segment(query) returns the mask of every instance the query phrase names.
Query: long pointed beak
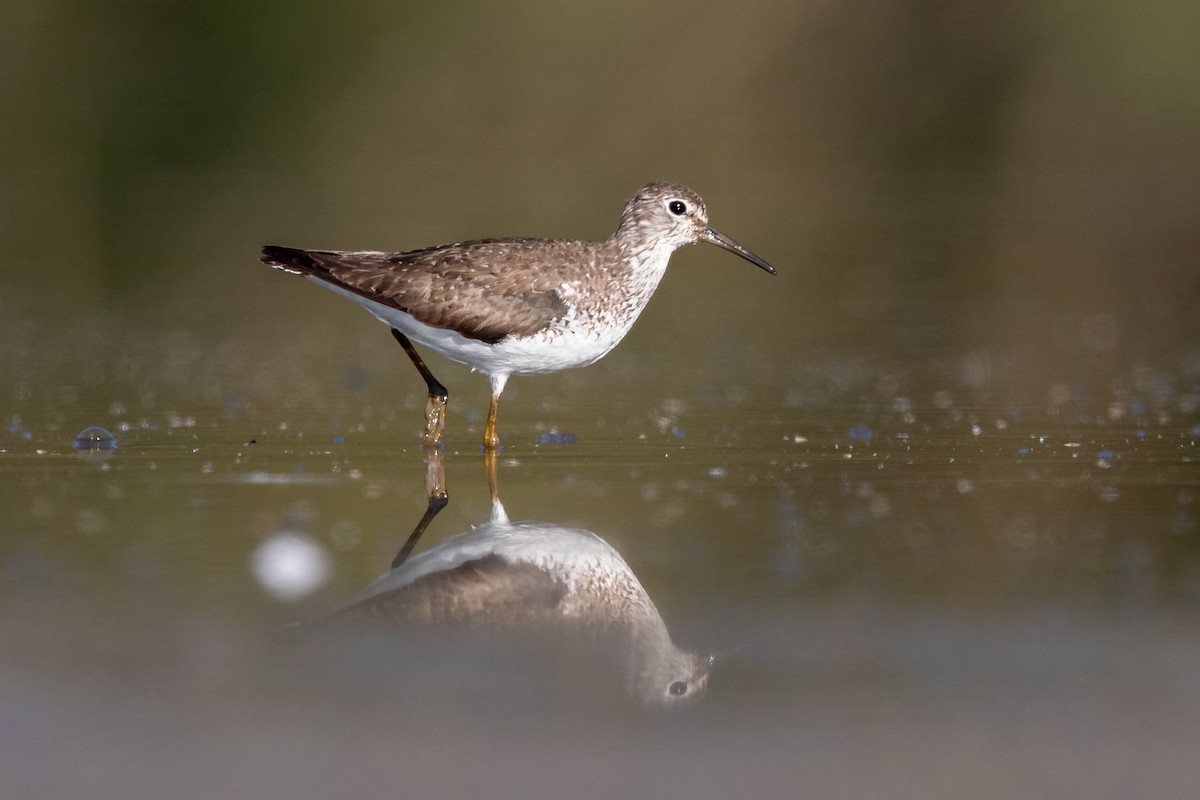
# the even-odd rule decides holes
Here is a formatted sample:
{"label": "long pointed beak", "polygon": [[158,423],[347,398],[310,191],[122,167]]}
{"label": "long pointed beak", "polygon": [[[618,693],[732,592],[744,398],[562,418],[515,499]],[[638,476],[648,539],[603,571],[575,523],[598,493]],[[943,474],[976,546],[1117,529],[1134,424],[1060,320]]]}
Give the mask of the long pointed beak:
{"label": "long pointed beak", "polygon": [[768,262],[712,228],[705,228],[700,237],[703,240],[718,246],[739,256],[773,275],[777,272]]}

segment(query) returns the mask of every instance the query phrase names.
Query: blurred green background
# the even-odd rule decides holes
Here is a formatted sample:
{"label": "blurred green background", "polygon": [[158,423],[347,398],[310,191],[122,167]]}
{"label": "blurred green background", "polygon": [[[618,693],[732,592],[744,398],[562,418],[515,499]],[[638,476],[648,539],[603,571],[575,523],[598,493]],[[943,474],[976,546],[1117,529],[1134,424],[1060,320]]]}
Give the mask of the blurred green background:
{"label": "blurred green background", "polygon": [[681,254],[648,319],[660,330],[673,330],[694,315],[762,321],[781,339],[811,348],[996,344],[1038,362],[1049,340],[1068,350],[1141,364],[1192,335],[1200,282],[1200,47],[1200,7],[1193,3],[875,2],[538,3],[86,2],[8,2],[0,42],[0,289],[11,303],[58,321],[92,313],[121,318],[199,308],[217,331],[253,329],[282,343],[295,312],[264,312],[280,298],[320,313],[330,298],[288,285],[256,265],[257,246],[269,242],[331,248],[404,249],[498,234],[602,239],[614,228],[623,200],[648,179],[687,182],[707,197],[714,225],[776,263],[782,277],[765,293],[743,267],[714,252]]}

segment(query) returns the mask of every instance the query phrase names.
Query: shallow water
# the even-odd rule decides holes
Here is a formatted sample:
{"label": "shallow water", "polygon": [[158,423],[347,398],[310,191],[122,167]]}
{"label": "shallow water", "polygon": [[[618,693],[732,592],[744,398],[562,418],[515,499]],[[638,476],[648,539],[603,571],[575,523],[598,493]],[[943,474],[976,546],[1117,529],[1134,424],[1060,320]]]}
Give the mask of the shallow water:
{"label": "shallow water", "polygon": [[[743,359],[712,351],[671,365],[628,346],[589,371],[514,382],[502,405],[498,490],[511,517],[594,531],[622,554],[683,648],[718,655],[705,698],[679,713],[641,709],[609,668],[519,635],[476,639],[424,629],[304,637],[288,625],[320,619],[382,574],[426,507],[420,384],[378,325],[363,324],[364,348],[348,356],[326,352],[317,336],[273,357],[263,347],[170,328],[149,339],[122,331],[92,331],[88,355],[26,317],[27,348],[9,347],[10,388],[0,440],[4,608],[0,690],[12,724],[5,776],[17,794],[155,794],[186,780],[196,798],[279,788],[298,797],[406,785],[456,792],[487,789],[489,774],[521,762],[541,765],[504,789],[512,795],[561,790],[584,775],[596,791],[635,779],[648,793],[781,792],[797,785],[922,797],[934,774],[946,793],[986,797],[1062,788],[1114,797],[1133,785],[1180,797],[1198,778],[1193,753],[1200,712],[1200,636],[1199,375],[1185,358],[1176,372],[1135,372],[1029,392],[981,372],[987,352],[931,360],[924,384],[882,359],[798,361],[772,369],[769,353]],[[418,552],[487,520],[491,503],[479,438],[486,382],[441,362],[453,398],[444,457],[449,503],[417,545]],[[113,433],[112,449],[75,436],[95,424]],[[282,546],[264,568],[263,543]]]}

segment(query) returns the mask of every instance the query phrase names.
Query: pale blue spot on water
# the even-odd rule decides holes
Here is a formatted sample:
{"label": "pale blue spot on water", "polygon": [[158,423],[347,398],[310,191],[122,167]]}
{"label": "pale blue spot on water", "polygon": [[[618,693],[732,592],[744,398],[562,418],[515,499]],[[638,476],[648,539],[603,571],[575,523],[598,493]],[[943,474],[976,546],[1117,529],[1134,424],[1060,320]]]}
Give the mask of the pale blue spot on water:
{"label": "pale blue spot on water", "polygon": [[1198,425],[1193,426],[1190,432],[1192,436],[1200,436],[1200,424],[1196,424]]}
{"label": "pale blue spot on water", "polygon": [[31,431],[21,431],[21,438],[25,440],[30,440],[34,437]]}
{"label": "pale blue spot on water", "polygon": [[537,435],[536,440],[536,444],[574,444],[577,440],[577,435],[570,433],[542,433]]}
{"label": "pale blue spot on water", "polygon": [[1097,457],[1103,460],[1112,460],[1114,456],[1113,451],[1108,449],[1103,449],[1098,452]]}
{"label": "pale blue spot on water", "polygon": [[1019,456],[1028,456],[1030,452],[1030,448],[1026,447],[1019,447],[1017,451]]}
{"label": "pale blue spot on water", "polygon": [[685,429],[680,428],[676,427],[673,431],[674,437],[678,439],[683,439],[687,438],[687,433]]}
{"label": "pale blue spot on water", "polygon": [[1146,411],[1146,405],[1144,401],[1137,400],[1131,403],[1131,409],[1134,414],[1138,416],[1144,416]]}
{"label": "pale blue spot on water", "polygon": [[851,427],[848,433],[851,440],[862,441],[869,441],[873,436],[873,431],[868,426],[862,425]]}
{"label": "pale blue spot on water", "polygon": [[345,440],[344,436],[333,436],[332,439],[333,444],[344,444]]}
{"label": "pale blue spot on water", "polygon": [[1147,431],[1138,429],[1140,430],[1135,431],[1135,435],[1140,439],[1145,439],[1147,435]]}

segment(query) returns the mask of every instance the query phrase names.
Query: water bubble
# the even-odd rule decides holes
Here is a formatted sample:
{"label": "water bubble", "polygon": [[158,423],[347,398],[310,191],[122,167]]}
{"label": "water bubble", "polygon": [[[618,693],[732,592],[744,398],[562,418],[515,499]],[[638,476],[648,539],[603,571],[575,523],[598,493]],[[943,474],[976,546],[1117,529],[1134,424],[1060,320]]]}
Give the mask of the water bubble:
{"label": "water bubble", "polygon": [[117,441],[111,432],[101,426],[90,426],[81,431],[73,441],[73,446],[82,459],[93,461],[105,461],[117,447]]}

